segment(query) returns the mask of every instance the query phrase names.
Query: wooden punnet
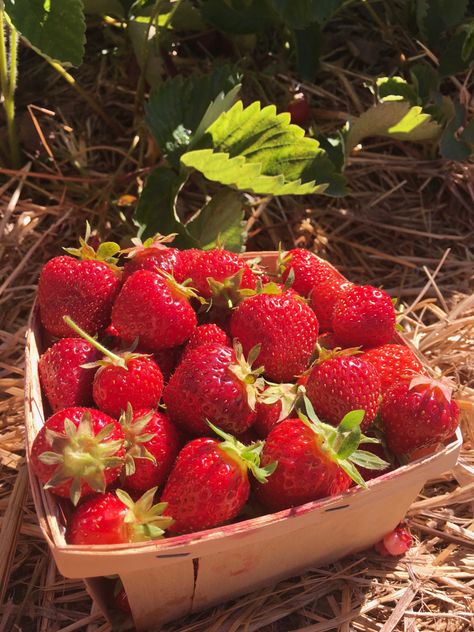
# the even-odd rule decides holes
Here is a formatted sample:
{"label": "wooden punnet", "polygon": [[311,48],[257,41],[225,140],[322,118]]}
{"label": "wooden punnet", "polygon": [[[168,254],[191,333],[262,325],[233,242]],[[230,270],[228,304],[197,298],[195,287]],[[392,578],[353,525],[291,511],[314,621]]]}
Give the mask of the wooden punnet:
{"label": "wooden punnet", "polygon": [[[456,464],[462,441],[459,430],[455,439],[434,453],[370,481],[367,489],[352,488],[345,494],[276,513],[197,533],[134,545],[75,546],[66,544],[64,516],[54,496],[44,490],[32,472],[29,460],[31,487],[40,525],[61,573],[68,578],[85,578],[89,592],[105,615],[109,616],[107,602],[109,598],[102,576],[119,575],[127,593],[137,630],[156,629],[161,624],[294,575],[312,566],[321,565],[369,547],[397,526],[427,480],[453,468]],[[37,367],[38,359],[44,348],[38,310],[33,309],[26,344],[25,420],[28,458],[34,438],[44,422],[45,414]],[[277,252],[246,253],[247,258],[261,256],[263,265],[271,271],[275,269]]]}

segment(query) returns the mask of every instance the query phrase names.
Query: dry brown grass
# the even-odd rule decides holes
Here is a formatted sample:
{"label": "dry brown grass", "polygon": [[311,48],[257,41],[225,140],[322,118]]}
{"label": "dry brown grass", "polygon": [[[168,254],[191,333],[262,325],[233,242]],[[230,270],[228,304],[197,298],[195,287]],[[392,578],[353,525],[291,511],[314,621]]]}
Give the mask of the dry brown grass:
{"label": "dry brown grass", "polygon": [[[130,129],[134,110],[133,85],[126,74],[104,56],[98,68],[88,63],[79,75],[82,86],[99,99],[111,120],[125,131],[111,134],[110,127],[51,71],[42,66],[41,107],[22,117],[22,134],[31,158],[23,172],[4,171],[0,192],[0,387],[0,630],[51,632],[81,630],[105,632],[111,628],[94,609],[81,581],[63,579],[57,572],[37,525],[23,458],[23,350],[25,329],[42,263],[59,252],[61,245],[75,242],[87,218],[105,234],[122,237],[133,230],[127,217],[117,223],[119,196],[134,193],[154,159],[154,148],[144,139],[137,143]],[[307,246],[331,260],[352,280],[382,284],[393,296],[400,296],[405,308],[404,326],[413,343],[437,370],[456,379],[461,400],[474,399],[474,299],[473,295],[474,193],[472,166],[428,159],[423,148],[395,143],[373,142],[352,158],[348,172],[351,193],[344,199],[315,198],[254,201],[248,220],[251,250],[297,244]],[[474,478],[466,468],[474,463],[474,423],[465,422],[462,464],[458,470],[428,484],[406,518],[416,537],[416,546],[402,560],[387,560],[370,551],[303,575],[165,628],[171,632],[238,631],[295,632],[349,631],[459,632],[473,629],[474,559]],[[341,112],[356,113],[369,102],[361,74],[343,61],[336,67],[326,64],[323,85],[306,87],[321,99],[315,117],[331,129]],[[37,97],[34,69],[24,71],[21,101],[26,105]],[[275,92],[286,90],[291,79],[277,76]]]}

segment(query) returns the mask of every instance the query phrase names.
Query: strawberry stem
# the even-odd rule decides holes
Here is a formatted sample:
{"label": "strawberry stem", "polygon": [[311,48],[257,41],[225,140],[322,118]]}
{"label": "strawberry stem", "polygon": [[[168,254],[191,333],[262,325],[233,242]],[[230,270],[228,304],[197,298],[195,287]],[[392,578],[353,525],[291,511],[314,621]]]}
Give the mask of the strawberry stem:
{"label": "strawberry stem", "polygon": [[124,359],[120,356],[114,353],[108,349],[100,343],[94,338],[88,334],[82,329],[68,316],[64,316],[63,319],[68,326],[69,326],[84,339],[94,346],[96,349],[102,353],[112,361],[114,365],[126,368],[126,363]]}

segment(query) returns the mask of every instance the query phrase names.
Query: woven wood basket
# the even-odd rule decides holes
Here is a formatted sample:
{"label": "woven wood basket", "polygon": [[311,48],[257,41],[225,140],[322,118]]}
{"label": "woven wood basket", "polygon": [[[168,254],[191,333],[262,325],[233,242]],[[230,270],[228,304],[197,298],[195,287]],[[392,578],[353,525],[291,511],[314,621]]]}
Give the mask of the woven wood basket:
{"label": "woven wood basket", "polygon": [[[436,452],[370,481],[367,489],[354,488],[342,495],[306,504],[295,508],[198,533],[133,545],[74,546],[66,544],[64,516],[55,498],[43,489],[31,470],[29,459],[32,442],[46,419],[37,367],[39,355],[44,351],[42,328],[36,307],[31,315],[26,344],[25,418],[28,458],[32,491],[40,525],[61,573],[68,578],[84,578],[90,594],[106,616],[110,617],[110,594],[103,576],[119,575],[127,593],[137,630],[156,629],[159,625],[297,574],[312,566],[323,564],[370,547],[398,524],[427,480],[453,468],[456,464],[462,441],[459,431],[455,440]],[[275,270],[277,253],[273,252],[246,253],[246,258],[261,257],[263,265],[271,272]]]}

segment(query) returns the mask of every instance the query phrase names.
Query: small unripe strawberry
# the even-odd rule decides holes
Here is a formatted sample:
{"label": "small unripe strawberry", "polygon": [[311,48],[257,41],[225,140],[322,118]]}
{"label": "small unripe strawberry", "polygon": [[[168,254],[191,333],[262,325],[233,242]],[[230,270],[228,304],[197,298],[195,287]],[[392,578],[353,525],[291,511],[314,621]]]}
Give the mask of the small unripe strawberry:
{"label": "small unripe strawberry", "polygon": [[298,94],[288,105],[287,110],[290,114],[291,118],[291,123],[299,126],[304,127],[310,122],[311,118],[311,109],[308,101],[306,97],[302,94]]}

